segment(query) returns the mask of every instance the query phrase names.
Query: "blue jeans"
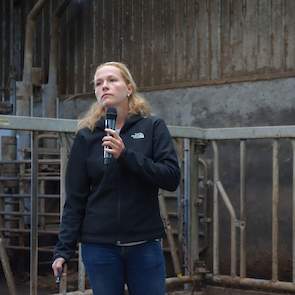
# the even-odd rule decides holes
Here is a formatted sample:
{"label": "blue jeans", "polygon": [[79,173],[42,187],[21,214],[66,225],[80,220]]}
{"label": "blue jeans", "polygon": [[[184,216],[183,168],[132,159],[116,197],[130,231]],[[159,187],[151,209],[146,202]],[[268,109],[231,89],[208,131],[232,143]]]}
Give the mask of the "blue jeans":
{"label": "blue jeans", "polygon": [[94,295],[124,295],[124,284],[127,283],[129,295],[165,295],[165,264],[163,252],[159,241],[149,241],[142,244],[131,246],[119,246],[108,244],[82,244],[82,257]]}

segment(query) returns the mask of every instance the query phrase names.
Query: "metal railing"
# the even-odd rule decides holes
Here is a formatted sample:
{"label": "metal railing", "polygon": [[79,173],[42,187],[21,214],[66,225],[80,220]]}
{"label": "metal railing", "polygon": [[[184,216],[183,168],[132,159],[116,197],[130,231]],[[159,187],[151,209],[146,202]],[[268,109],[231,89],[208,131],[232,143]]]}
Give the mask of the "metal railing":
{"label": "metal railing", "polygon": [[[292,261],[293,282],[283,282],[278,280],[278,232],[279,168],[278,162],[279,144],[280,139],[290,139],[292,144],[293,162],[293,171],[295,171],[295,126],[256,127],[205,129],[189,127],[168,126],[172,136],[183,140],[183,160],[184,182],[183,186],[184,216],[184,222],[187,226],[184,230],[187,265],[184,270],[179,261],[173,240],[173,236],[169,230],[169,219],[165,220],[168,231],[168,237],[176,274],[184,272],[177,277],[167,279],[167,284],[182,284],[199,280],[205,279],[208,284],[212,283],[278,290],[295,291],[295,177],[293,172],[292,211],[292,238],[293,244]],[[251,278],[247,277],[246,262],[246,223],[245,200],[246,164],[246,140],[269,139],[273,140],[272,169],[272,276],[271,280]],[[75,132],[77,120],[37,118],[6,116],[0,116],[0,129],[24,130],[31,131],[32,136],[31,149],[31,167],[32,171],[31,180],[31,227],[30,231],[31,239],[30,266],[31,264],[30,277],[31,281],[30,290],[31,295],[37,294],[38,234],[37,227],[38,223],[37,204],[38,193],[37,189],[38,177],[38,132],[53,132],[58,133],[61,141],[61,171],[60,175],[61,187],[61,198],[60,205],[62,210],[65,197],[64,186],[64,177],[69,145],[65,134]],[[213,152],[213,239],[209,241],[212,245],[213,262],[212,271],[206,274],[198,272],[197,264],[199,260],[199,253],[200,249],[198,232],[199,228],[199,221],[197,209],[199,177],[199,166],[202,162],[200,156],[202,152],[200,146],[211,144]],[[236,211],[219,176],[219,142],[240,140],[240,210],[238,219]],[[218,221],[220,212],[219,200],[220,196],[230,216],[230,244],[231,250],[230,275],[221,275],[219,265],[220,257],[219,242],[220,226]],[[81,261],[79,259],[79,291],[87,293],[85,289],[85,276]],[[164,220],[169,215],[166,211],[160,195],[161,206],[164,213]],[[237,234],[239,230],[240,247],[238,252],[237,243]],[[239,271],[237,263],[238,253],[240,258]],[[66,294],[64,286],[59,293]]]}

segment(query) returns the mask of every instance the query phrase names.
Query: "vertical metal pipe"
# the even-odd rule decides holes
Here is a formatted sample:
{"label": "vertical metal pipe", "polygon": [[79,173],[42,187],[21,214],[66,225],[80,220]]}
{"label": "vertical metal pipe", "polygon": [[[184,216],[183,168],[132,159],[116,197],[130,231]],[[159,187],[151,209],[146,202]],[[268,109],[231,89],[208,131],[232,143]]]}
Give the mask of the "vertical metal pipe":
{"label": "vertical metal pipe", "polygon": [[272,280],[277,282],[278,278],[278,213],[279,191],[279,167],[278,156],[279,144],[277,139],[273,139],[272,170]]}
{"label": "vertical metal pipe", "polygon": [[231,220],[231,276],[236,276],[236,268],[237,262],[236,264],[237,259],[236,242],[236,230],[237,220],[235,211],[225,190],[223,187],[222,183],[219,181],[217,181],[217,187],[223,200],[225,205],[229,212]]}
{"label": "vertical metal pipe", "polygon": [[[66,139],[66,135],[62,132],[60,135],[61,146],[60,144],[60,162],[61,160],[60,169],[60,218],[62,218],[62,214],[66,196],[65,189],[65,178],[67,162],[67,157],[68,143]],[[65,265],[61,281],[60,288],[59,290],[60,294],[66,294],[67,286],[67,265]]]}
{"label": "vertical metal pipe", "polygon": [[292,280],[294,284],[295,282],[295,141],[293,138],[292,142],[293,158],[293,166],[292,191]]}
{"label": "vertical metal pipe", "polygon": [[219,273],[219,222],[218,193],[217,182],[219,179],[219,160],[218,147],[216,141],[212,141],[212,144],[214,156],[214,170],[213,181],[214,185],[213,192],[213,275],[218,275]]}
{"label": "vertical metal pipe", "polygon": [[4,101],[5,95],[5,89],[4,91],[5,85],[5,67],[6,53],[7,45],[6,47],[7,41],[7,39],[5,35],[6,29],[6,24],[7,18],[5,12],[5,6],[7,2],[8,1],[1,1],[2,8],[1,6],[2,15],[1,20],[2,18],[2,30],[3,34],[1,42],[2,42],[2,57],[1,68],[2,76],[0,88],[1,97],[1,101]]}
{"label": "vertical metal pipe", "polygon": [[246,276],[246,224],[245,203],[245,192],[246,170],[246,149],[245,140],[241,140],[240,145],[240,219],[241,223],[240,226],[240,277],[243,278]]}
{"label": "vertical metal pipe", "polygon": [[179,259],[177,254],[177,250],[174,239],[171,225],[170,223],[165,201],[162,190],[160,190],[158,195],[161,214],[165,228],[167,238],[169,246],[169,251],[170,249],[174,269],[175,273],[177,276],[181,275],[181,271]]}
{"label": "vertical metal pipe", "polygon": [[30,245],[30,295],[37,295],[38,270],[38,227],[37,229],[38,223],[38,188],[38,132],[32,130],[31,135],[31,222]]}
{"label": "vertical metal pipe", "polygon": [[65,201],[66,194],[65,191],[65,178],[67,162],[67,144],[66,135],[63,133],[61,133],[60,138],[61,142],[60,147],[60,162],[61,160],[60,169],[60,219],[62,216],[62,214]]}
{"label": "vertical metal pipe", "polygon": [[13,276],[9,262],[9,258],[6,251],[3,239],[0,236],[0,256],[2,267],[6,280],[9,292],[10,295],[16,295],[16,289],[14,280]]}
{"label": "vertical metal pipe", "polygon": [[82,259],[81,247],[81,243],[79,243],[78,247],[79,247],[78,264],[78,291],[83,292],[85,291],[85,268]]}
{"label": "vertical metal pipe", "polygon": [[190,219],[189,227],[189,242],[190,240],[189,249],[189,258],[190,258],[189,262],[191,273],[189,274],[194,275],[194,268],[195,264],[199,259],[199,220],[197,206],[199,178],[199,164],[198,160],[199,156],[199,147],[197,142],[191,140],[191,148],[190,161],[191,165],[190,170],[190,184],[189,207],[189,221]]}
{"label": "vertical metal pipe", "polygon": [[189,239],[188,226],[190,222],[189,217],[189,208],[190,184],[190,139],[186,138],[184,140],[184,215],[183,222],[184,244],[185,242],[184,249],[184,254],[185,274],[189,275],[190,271],[188,268],[189,266],[189,258],[188,254],[189,252],[189,248],[188,248],[190,243]]}

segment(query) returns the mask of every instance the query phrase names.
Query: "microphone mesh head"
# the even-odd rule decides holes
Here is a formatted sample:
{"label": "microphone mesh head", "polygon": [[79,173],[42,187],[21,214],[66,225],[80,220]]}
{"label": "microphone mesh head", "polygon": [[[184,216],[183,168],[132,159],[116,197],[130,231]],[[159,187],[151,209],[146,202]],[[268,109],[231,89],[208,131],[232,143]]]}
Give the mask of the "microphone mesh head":
{"label": "microphone mesh head", "polygon": [[117,116],[117,112],[116,108],[112,107],[111,107],[107,109],[106,115],[106,119],[111,119],[115,120]]}

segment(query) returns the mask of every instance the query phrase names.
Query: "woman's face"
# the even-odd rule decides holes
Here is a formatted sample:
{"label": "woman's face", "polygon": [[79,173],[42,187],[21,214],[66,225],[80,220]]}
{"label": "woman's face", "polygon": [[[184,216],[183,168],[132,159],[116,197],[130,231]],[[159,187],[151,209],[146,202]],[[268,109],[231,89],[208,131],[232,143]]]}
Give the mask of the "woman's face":
{"label": "woman's face", "polygon": [[114,107],[123,106],[123,105],[128,107],[128,97],[131,93],[132,89],[131,90],[131,85],[127,85],[120,71],[117,67],[108,65],[107,66],[103,66],[96,71],[94,79],[95,87],[95,94],[98,101],[100,103],[105,107]]}

